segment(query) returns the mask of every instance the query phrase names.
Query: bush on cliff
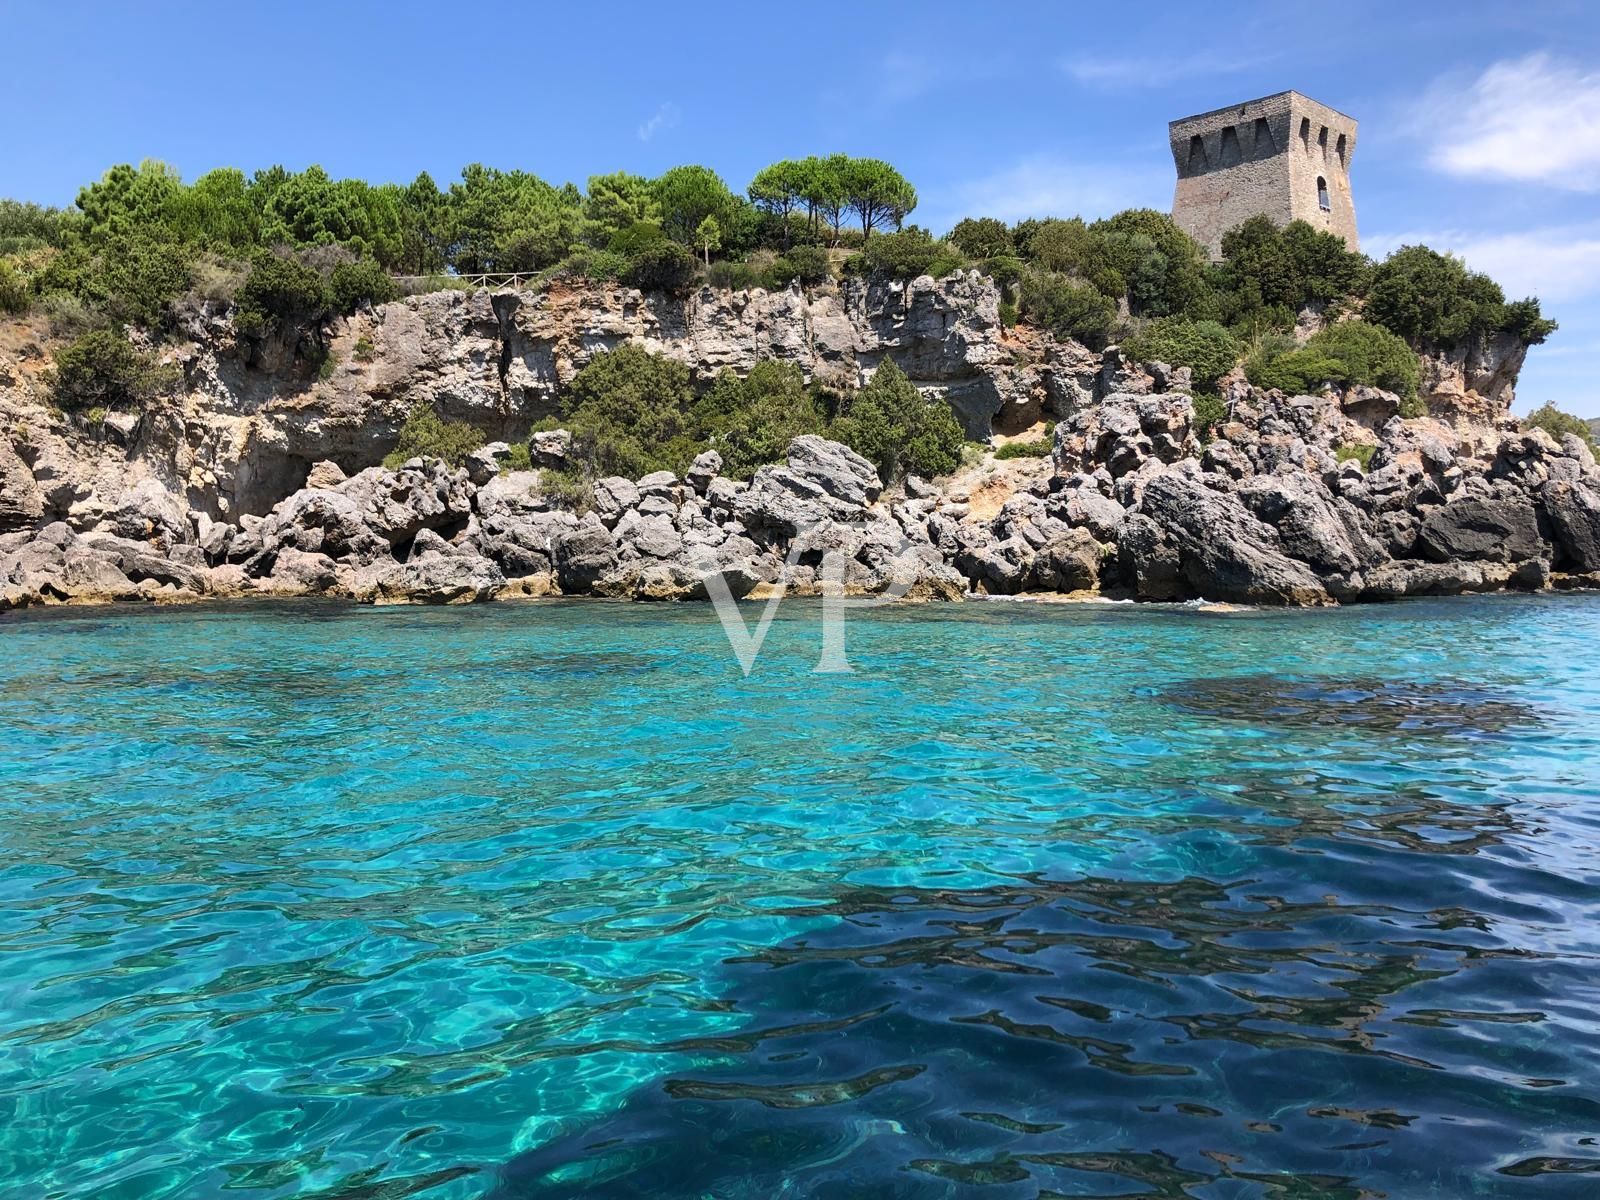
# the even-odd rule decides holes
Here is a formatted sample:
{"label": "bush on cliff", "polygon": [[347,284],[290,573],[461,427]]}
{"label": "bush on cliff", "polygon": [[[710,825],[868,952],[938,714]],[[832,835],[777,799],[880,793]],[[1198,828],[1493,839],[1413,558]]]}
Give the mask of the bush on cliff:
{"label": "bush on cliff", "polygon": [[893,233],[883,233],[866,241],[861,252],[847,259],[844,268],[848,274],[910,280],[926,274],[938,278],[966,265],[966,257],[951,242],[935,239],[928,231],[916,225]]}
{"label": "bush on cliff", "polygon": [[1388,330],[1362,320],[1348,320],[1335,323],[1308,339],[1307,348],[1335,359],[1344,366],[1346,380],[1352,384],[1375,386],[1407,398],[1416,397],[1420,380],[1420,369],[1417,357],[1404,340]]}
{"label": "bush on cliff", "polygon": [[673,241],[662,239],[639,249],[629,256],[626,267],[621,276],[623,282],[642,291],[656,291],[676,294],[688,290],[696,277],[700,265],[689,250]]}
{"label": "bush on cliff", "polygon": [[1194,321],[1184,317],[1168,317],[1155,320],[1121,343],[1125,356],[1136,362],[1159,361],[1192,369],[1194,387],[1207,391],[1214,390],[1217,379],[1237,365],[1243,347],[1226,328],[1214,321]]}
{"label": "bush on cliff", "polygon": [[398,291],[392,279],[374,259],[367,258],[351,263],[343,263],[333,268],[328,285],[329,295],[333,308],[342,313],[350,313],[363,305],[388,303],[397,297]]}
{"label": "bush on cliff", "polygon": [[1016,245],[1010,229],[1003,222],[993,218],[967,218],[958,222],[949,233],[948,239],[962,254],[972,259],[987,259],[1016,255]]}
{"label": "bush on cliff", "polygon": [[1478,333],[1509,332],[1534,345],[1545,340],[1558,326],[1542,316],[1537,299],[1531,298],[1508,304],[1499,285],[1482,273],[1469,271],[1461,260],[1421,246],[1406,246],[1394,252],[1374,270],[1364,312],[1366,319],[1381,325],[1414,344],[1449,346]]}
{"label": "bush on cliff", "polygon": [[485,443],[482,433],[470,424],[445,420],[428,403],[418,403],[410,412],[400,432],[397,447],[384,458],[384,467],[395,471],[408,460],[415,457],[442,459],[452,467],[460,467],[468,454]]}
{"label": "bush on cliff", "polygon": [[1404,403],[1416,401],[1421,370],[1415,353],[1395,334],[1363,321],[1343,321],[1322,330],[1297,349],[1288,337],[1268,339],[1246,365],[1246,374],[1252,384],[1267,389],[1275,388],[1290,394],[1309,394],[1330,383],[1375,386],[1398,394]]}
{"label": "bush on cliff", "polygon": [[634,478],[665,468],[681,474],[701,447],[695,439],[691,411],[696,400],[687,366],[652,354],[630,342],[593,358],[575,375],[561,396],[565,424],[573,435],[572,456],[583,471],[595,478],[616,474]]}
{"label": "bush on cliff", "polygon": [[82,335],[57,353],[51,382],[53,398],[58,407],[68,412],[95,408],[108,409],[126,406],[140,408],[156,397],[175,388],[182,379],[178,367],[158,363],[152,355],[133,346],[121,332],[110,329],[96,329]]}
{"label": "bush on cliff", "polygon": [[1114,302],[1093,286],[1054,272],[1030,270],[1019,281],[1020,309],[1029,320],[1060,337],[1071,338],[1095,349],[1104,348],[1116,324],[1117,312]]}
{"label": "bush on cliff", "polygon": [[875,464],[885,482],[907,472],[925,476],[945,475],[959,467],[965,438],[952,410],[944,400],[927,400],[891,360],[884,360],[866,386],[844,400],[842,415],[834,422],[828,436],[851,447]]}
{"label": "bush on cliff", "polygon": [[240,331],[252,336],[263,336],[276,331],[319,323],[329,315],[332,303],[327,286],[318,271],[285,255],[265,252],[258,255],[239,295],[236,324]]}
{"label": "bush on cliff", "polygon": [[693,407],[695,437],[723,455],[723,474],[735,479],[748,479],[760,465],[782,461],[789,442],[799,435],[825,433],[826,419],[822,406],[808,387],[797,364],[770,360],[757,363],[743,380],[726,368]]}

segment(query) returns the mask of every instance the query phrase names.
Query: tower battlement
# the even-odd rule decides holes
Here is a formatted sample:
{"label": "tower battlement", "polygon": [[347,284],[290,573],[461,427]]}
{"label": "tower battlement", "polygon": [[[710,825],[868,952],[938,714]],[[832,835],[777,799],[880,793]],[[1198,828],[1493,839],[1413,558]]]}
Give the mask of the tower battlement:
{"label": "tower battlement", "polygon": [[1218,259],[1223,233],[1251,217],[1264,214],[1281,226],[1297,218],[1341,237],[1352,250],[1360,249],[1348,168],[1355,150],[1358,122],[1293,90],[1170,121],[1169,139],[1177,173],[1173,220]]}

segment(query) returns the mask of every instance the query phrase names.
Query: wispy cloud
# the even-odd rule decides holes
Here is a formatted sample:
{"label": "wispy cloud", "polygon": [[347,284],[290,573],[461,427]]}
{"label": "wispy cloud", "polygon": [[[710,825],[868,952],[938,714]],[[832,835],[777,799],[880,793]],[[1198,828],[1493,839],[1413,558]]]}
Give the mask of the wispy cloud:
{"label": "wispy cloud", "polygon": [[681,115],[678,106],[669,102],[660,105],[650,117],[638,126],[637,135],[640,142],[649,142],[657,133],[673,127],[678,124]]}
{"label": "wispy cloud", "polygon": [[1600,71],[1540,53],[1494,63],[1473,81],[1452,75],[1438,80],[1425,94],[1413,115],[1417,130],[1431,145],[1427,159],[1432,167],[1453,175],[1521,181],[1584,192],[1600,190]]}
{"label": "wispy cloud", "polygon": [[1044,155],[1027,158],[929,195],[916,217],[935,232],[942,232],[963,216],[988,216],[1011,222],[1030,217],[1103,216],[1129,207],[1150,206],[1164,209],[1170,202],[1172,185],[1170,169],[1123,166],[1102,161],[1080,162]]}
{"label": "wispy cloud", "polygon": [[1460,256],[1472,269],[1484,272],[1499,282],[1511,299],[1534,294],[1547,303],[1573,301],[1600,296],[1600,222],[1498,233],[1445,230],[1410,231],[1362,236],[1362,249],[1378,259],[1404,244],[1422,244]]}
{"label": "wispy cloud", "polygon": [[1078,56],[1063,61],[1060,66],[1074,81],[1084,86],[1106,90],[1124,90],[1172,86],[1199,77],[1210,77],[1235,74],[1254,69],[1273,60],[1277,55],[1197,54],[1180,59],[1133,56]]}

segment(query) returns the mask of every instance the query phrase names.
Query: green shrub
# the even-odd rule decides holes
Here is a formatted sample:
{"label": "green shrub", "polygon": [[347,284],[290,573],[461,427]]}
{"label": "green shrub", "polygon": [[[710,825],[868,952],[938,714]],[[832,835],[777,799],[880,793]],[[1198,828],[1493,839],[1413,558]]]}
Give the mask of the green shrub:
{"label": "green shrub", "polygon": [[395,470],[414,457],[443,459],[451,467],[460,467],[468,454],[485,443],[482,433],[470,424],[445,420],[428,404],[420,403],[411,410],[401,430],[397,446],[383,461],[388,470]]}
{"label": "green shrub", "polygon": [[1556,408],[1553,403],[1547,402],[1522,420],[1522,429],[1543,429],[1559,442],[1563,434],[1573,433],[1592,449],[1596,448],[1595,438],[1589,423],[1580,418]]}
{"label": "green shrub", "polygon": [[1364,471],[1369,467],[1370,462],[1376,451],[1376,445],[1368,444],[1346,444],[1336,448],[1335,457],[1337,462],[1354,461],[1358,462]]}
{"label": "green shrub", "polygon": [[1347,377],[1342,362],[1306,347],[1275,353],[1259,353],[1246,362],[1246,377],[1254,386],[1264,389],[1276,389],[1290,395],[1312,394],[1328,384],[1343,384]]}
{"label": "green shrub", "polygon": [[592,479],[613,474],[636,478],[659,469],[682,473],[700,447],[693,437],[691,410],[696,401],[686,365],[653,355],[629,342],[606,354],[597,355],[576,374],[561,396],[564,423],[573,435],[573,456]]}
{"label": "green shrub", "polygon": [[803,287],[813,287],[828,281],[833,277],[828,254],[823,248],[811,246],[794,246],[774,262],[768,273],[768,279],[779,288],[787,286],[790,281],[798,279]]}
{"label": "green shrub", "polygon": [[958,222],[948,235],[948,240],[968,258],[977,259],[987,259],[1016,255],[1016,246],[1011,232],[1003,222],[993,218],[967,218]]}
{"label": "green shrub", "polygon": [[1159,361],[1192,369],[1195,388],[1212,391],[1218,378],[1237,364],[1243,348],[1228,330],[1215,321],[1193,321],[1186,317],[1167,317],[1155,320],[1121,343],[1125,355],[1137,362]]}
{"label": "green shrub", "polygon": [[1052,442],[1049,437],[1033,441],[1015,441],[1006,443],[996,449],[993,456],[996,460],[1006,460],[1026,458],[1043,458],[1051,456]]}
{"label": "green shrub", "polygon": [[927,400],[890,359],[883,361],[866,386],[845,400],[843,415],[833,423],[829,436],[850,446],[876,465],[885,482],[906,471],[929,477],[951,473],[960,465],[965,436],[949,405],[940,400]]}
{"label": "green shrub", "polygon": [[553,502],[557,507],[572,510],[581,514],[588,511],[593,505],[594,495],[591,479],[580,471],[569,468],[543,468],[540,473],[538,493]]}
{"label": "green shrub", "polygon": [[1092,286],[1049,271],[1028,271],[1020,281],[1021,311],[1034,323],[1049,330],[1057,336],[1078,341],[1093,349],[1100,349],[1106,345],[1115,326],[1117,315],[1115,303]]}
{"label": "green shrub", "polygon": [[257,257],[240,293],[236,317],[236,326],[247,335],[261,336],[273,331],[320,323],[329,315],[331,301],[328,290],[317,271],[290,258],[268,252]]}
{"label": "green shrub", "polygon": [[30,307],[32,300],[32,289],[28,277],[6,260],[0,258],[0,311],[11,313],[23,313]]}
{"label": "green shrub", "polygon": [[845,271],[850,274],[898,279],[911,279],[927,274],[941,274],[965,264],[965,259],[958,249],[949,243],[934,239],[928,231],[917,225],[892,233],[883,233],[868,239],[860,253],[846,260]]}
{"label": "green shrub", "polygon": [[1016,304],[1007,300],[1001,300],[998,307],[998,317],[1003,328],[1014,328],[1019,320],[1019,310]]}
{"label": "green shrub", "polygon": [[1201,392],[1192,397],[1193,420],[1198,436],[1202,442],[1209,442],[1216,428],[1228,419],[1228,406],[1219,395]]}
{"label": "green shrub", "polygon": [[355,342],[352,353],[353,357],[356,361],[364,363],[370,362],[376,357],[376,348],[371,338],[365,334],[360,334]]}
{"label": "green shrub", "polygon": [[340,264],[333,269],[328,286],[329,297],[334,310],[343,313],[349,313],[364,305],[388,303],[398,297],[398,289],[389,274],[374,260],[367,258],[351,263]]}
{"label": "green shrub", "polygon": [[1529,343],[1543,342],[1558,326],[1541,315],[1537,300],[1530,298],[1507,305],[1502,289],[1486,275],[1468,271],[1462,261],[1423,246],[1403,246],[1374,270],[1364,312],[1365,319],[1383,326],[1414,344],[1452,345],[1470,335],[1486,332],[1511,331]]}
{"label": "green shrub", "polygon": [[766,360],[755,365],[744,379],[725,369],[692,408],[694,437],[716,448],[724,460],[723,473],[734,479],[748,479],[760,465],[781,461],[789,442],[798,435],[824,433],[826,422],[822,407],[807,387],[800,367],[793,363]]}
{"label": "green shrub", "polygon": [[768,281],[767,273],[749,263],[732,261],[720,261],[712,264],[706,271],[707,284],[715,288],[738,291],[765,287]]}
{"label": "green shrub", "polygon": [[1395,334],[1362,321],[1343,321],[1331,326],[1310,338],[1302,348],[1287,348],[1289,339],[1269,339],[1245,366],[1250,383],[1263,388],[1276,388],[1290,394],[1312,393],[1326,383],[1373,385],[1399,394],[1403,404],[1416,401],[1421,370],[1415,353]]}
{"label": "green shrub", "polygon": [[626,285],[650,292],[680,293],[688,289],[696,277],[699,266],[698,261],[688,249],[672,241],[662,240],[644,246],[628,257],[628,265],[621,278]]}
{"label": "green shrub", "polygon": [[531,450],[529,444],[525,442],[519,442],[511,445],[509,454],[505,458],[501,465],[502,474],[516,471],[528,471],[533,469]]}
{"label": "green shrub", "polygon": [[1420,368],[1417,357],[1404,340],[1388,330],[1361,320],[1346,320],[1329,326],[1308,340],[1307,349],[1327,356],[1342,363],[1348,383],[1375,386],[1408,398],[1416,395],[1420,379]]}
{"label": "green shrub", "polygon": [[80,336],[56,354],[51,393],[57,406],[69,412],[93,408],[113,408],[124,405],[140,408],[158,396],[175,388],[182,378],[178,367],[159,364],[153,356],[135,347],[120,332],[110,329],[97,329]]}

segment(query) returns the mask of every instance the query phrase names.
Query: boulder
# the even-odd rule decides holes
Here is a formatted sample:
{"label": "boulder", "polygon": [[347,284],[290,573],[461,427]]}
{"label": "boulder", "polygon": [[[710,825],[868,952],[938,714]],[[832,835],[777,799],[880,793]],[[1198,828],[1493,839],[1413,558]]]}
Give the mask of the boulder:
{"label": "boulder", "polygon": [[1273,604],[1315,605],[1329,602],[1328,591],[1305,564],[1287,556],[1275,530],[1250,513],[1239,498],[1209,486],[1200,474],[1170,471],[1151,480],[1144,490],[1141,512],[1153,520],[1178,553],[1182,574],[1194,594],[1210,599]]}
{"label": "boulder", "polygon": [[796,477],[815,485],[822,492],[852,507],[864,507],[876,500],[881,491],[881,483],[876,468],[866,459],[843,444],[810,434],[794,438],[788,446],[786,460],[789,471]]}
{"label": "boulder", "polygon": [[722,456],[715,449],[709,449],[696,456],[685,475],[685,480],[699,495],[704,495],[712,480],[718,476],[723,466]]}
{"label": "boulder", "polygon": [[1552,480],[1542,485],[1538,492],[1539,500],[1548,518],[1558,553],[1555,565],[1564,570],[1582,573],[1600,572],[1600,493],[1585,484]]}
{"label": "boulder", "polygon": [[382,565],[372,568],[358,585],[359,591],[379,603],[453,604],[487,600],[506,587],[506,578],[493,563],[483,557],[469,553],[444,554],[432,553],[403,564]]}
{"label": "boulder", "polygon": [[596,581],[614,570],[618,564],[618,546],[610,530],[597,520],[584,522],[555,536],[552,543],[554,567],[562,592],[569,594],[580,594],[590,591]]}
{"label": "boulder", "polygon": [[564,429],[534,432],[529,439],[530,456],[535,465],[542,467],[562,467],[566,465],[570,452],[572,437],[571,433]]}
{"label": "boulder", "polygon": [[1546,553],[1545,544],[1540,537],[1536,512],[1531,502],[1521,496],[1494,500],[1468,498],[1456,500],[1435,509],[1423,519],[1417,540],[1417,548],[1427,558],[1438,563],[1463,561],[1516,562],[1537,558]]}

